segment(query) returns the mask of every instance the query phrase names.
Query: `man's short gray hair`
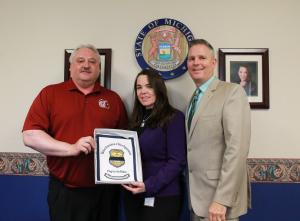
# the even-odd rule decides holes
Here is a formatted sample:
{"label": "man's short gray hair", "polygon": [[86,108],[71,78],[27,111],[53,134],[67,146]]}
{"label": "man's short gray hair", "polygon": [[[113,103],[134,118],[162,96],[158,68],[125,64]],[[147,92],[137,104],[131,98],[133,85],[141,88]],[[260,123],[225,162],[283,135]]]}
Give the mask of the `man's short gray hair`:
{"label": "man's short gray hair", "polygon": [[99,65],[101,61],[100,59],[100,55],[96,47],[91,44],[82,44],[75,48],[74,50],[71,54],[69,60],[70,63],[72,63],[75,56],[78,50],[83,48],[87,48],[93,51],[97,56],[99,63]]}
{"label": "man's short gray hair", "polygon": [[207,40],[203,39],[193,39],[193,40],[189,42],[189,50],[192,46],[197,45],[204,45],[209,48],[213,56],[215,56],[214,48],[213,47]]}

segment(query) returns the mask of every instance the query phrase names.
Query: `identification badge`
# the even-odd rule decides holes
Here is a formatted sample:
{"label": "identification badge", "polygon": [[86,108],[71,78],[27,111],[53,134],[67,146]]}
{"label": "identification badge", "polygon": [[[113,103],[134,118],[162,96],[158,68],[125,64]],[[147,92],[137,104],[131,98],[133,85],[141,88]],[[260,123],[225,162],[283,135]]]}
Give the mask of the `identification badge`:
{"label": "identification badge", "polygon": [[154,207],[155,198],[153,197],[146,197],[144,201],[144,206]]}

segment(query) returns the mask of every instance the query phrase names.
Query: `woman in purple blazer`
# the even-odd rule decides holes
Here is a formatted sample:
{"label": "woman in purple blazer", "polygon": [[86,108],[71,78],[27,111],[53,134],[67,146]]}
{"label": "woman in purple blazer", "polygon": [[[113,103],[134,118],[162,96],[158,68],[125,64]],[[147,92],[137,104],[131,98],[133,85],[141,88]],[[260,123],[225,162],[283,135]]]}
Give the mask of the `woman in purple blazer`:
{"label": "woman in purple blazer", "polygon": [[137,76],[135,82],[135,99],[134,106],[130,121],[129,128],[138,132],[142,159],[143,177],[144,182],[136,182],[122,186],[126,189],[124,195],[124,205],[127,221],[161,221],[178,221],[180,214],[183,200],[182,173],[186,163],[186,145],[185,122],[183,113],[175,109],[169,104],[166,87],[163,80],[158,73],[152,70],[143,70]]}

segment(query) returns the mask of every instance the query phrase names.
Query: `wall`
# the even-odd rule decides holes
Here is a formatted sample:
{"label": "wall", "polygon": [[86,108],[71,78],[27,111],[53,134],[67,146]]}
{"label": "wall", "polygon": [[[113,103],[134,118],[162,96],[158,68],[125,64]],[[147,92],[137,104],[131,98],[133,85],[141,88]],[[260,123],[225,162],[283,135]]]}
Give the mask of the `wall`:
{"label": "wall", "polygon": [[[284,4],[280,1],[269,0],[261,1],[257,0],[240,2],[236,0],[222,1],[153,1],[143,2],[135,0],[121,1],[42,1],[34,0],[22,1],[0,0],[0,26],[1,30],[0,53],[0,61],[2,84],[0,88],[1,106],[0,151],[9,152],[33,152],[23,145],[20,131],[29,106],[41,88],[48,84],[63,81],[64,59],[64,49],[73,48],[79,44],[89,42],[100,48],[112,48],[113,52],[112,61],[112,88],[122,96],[129,111],[132,104],[132,82],[136,74],[140,69],[135,59],[133,51],[135,39],[142,27],[151,21],[159,18],[168,17],[181,21],[191,29],[196,37],[208,39],[216,48],[269,48],[270,58],[270,110],[252,110],[252,142],[249,157],[291,157],[295,158],[300,157],[298,132],[300,128],[299,120],[300,104],[297,100],[300,90],[297,84],[300,79],[298,61],[300,29],[300,2],[296,0],[287,0]],[[179,78],[167,82],[172,103],[183,111],[190,95],[195,88],[187,73]]]}
{"label": "wall", "polygon": [[[38,177],[24,176],[0,176],[0,180],[2,188],[0,188],[1,199],[0,220],[3,221],[14,221],[18,220],[27,221],[49,221],[48,209],[46,201],[47,197],[47,189],[48,177],[42,176]],[[300,218],[299,209],[299,204],[300,190],[298,184],[288,184],[284,185],[280,184],[264,184],[252,183],[253,195],[253,209],[249,210],[248,214],[241,217],[239,221],[282,221],[299,220]],[[180,221],[188,221],[188,210],[186,205],[183,209]],[[123,213],[120,216],[120,221],[125,221]],[[22,183],[22,186],[17,184]]]}
{"label": "wall", "polygon": [[[124,100],[129,113],[132,105],[132,83],[136,74],[140,69],[135,59],[133,50],[135,39],[142,27],[151,21],[160,18],[169,17],[181,21],[191,29],[195,37],[208,39],[216,48],[269,48],[270,77],[270,110],[252,110],[252,137],[249,158],[261,158],[248,165],[252,172],[252,181],[272,183],[280,182],[280,186],[269,184],[254,185],[253,191],[254,201],[253,210],[244,218],[250,220],[260,220],[255,217],[263,217],[261,220],[282,220],[282,214],[291,216],[295,221],[297,215],[289,212],[296,208],[296,200],[299,194],[294,184],[283,184],[287,182],[300,182],[299,170],[300,166],[299,160],[285,160],[285,158],[300,158],[300,145],[298,133],[300,129],[299,119],[300,105],[298,96],[300,92],[298,84],[300,78],[298,56],[300,49],[300,2],[296,0],[250,0],[240,1],[236,0],[218,1],[188,0],[184,1],[172,0],[164,0],[140,1],[136,0],[118,1],[67,0],[61,1],[55,0],[51,1],[35,0],[20,1],[14,0],[0,0],[0,64],[1,78],[0,97],[1,101],[0,130],[0,152],[35,152],[22,144],[21,130],[25,116],[35,96],[46,85],[62,81],[64,69],[64,49],[76,47],[79,43],[91,43],[100,48],[112,48],[112,89],[116,90]],[[27,215],[27,207],[36,208],[35,203],[39,204],[42,213],[31,213],[37,216],[42,216],[47,220],[45,201],[41,202],[40,197],[45,198],[46,192],[36,193],[32,185],[40,185],[34,180],[23,177],[0,176],[2,184],[8,184],[1,189],[9,199],[4,199],[2,207],[10,216],[0,212],[0,219],[12,217],[9,209],[16,208],[19,214],[31,220]],[[184,111],[194,86],[187,73],[176,79],[167,81],[171,102],[180,109]],[[0,157],[0,172],[6,174],[12,168],[12,174],[30,174],[28,165],[31,157],[22,155],[14,159],[5,154]],[[41,176],[44,192],[47,182]],[[17,185],[18,182],[25,183],[24,189]],[[280,174],[275,174],[279,167]],[[269,158],[280,158],[274,160]]]}
{"label": "wall", "polygon": [[[297,100],[300,92],[298,85],[300,78],[298,61],[300,29],[300,2],[296,0],[288,0],[284,2],[275,0],[254,0],[241,2],[236,0],[222,1],[169,1],[148,1],[143,2],[135,0],[121,1],[44,1],[32,0],[24,1],[0,0],[0,26],[1,30],[0,51],[1,82],[0,93],[1,98],[0,135],[1,144],[0,151],[7,152],[33,152],[22,144],[21,130],[23,122],[29,107],[40,89],[48,84],[63,81],[64,49],[73,48],[79,44],[89,42],[100,48],[112,48],[113,52],[112,61],[112,88],[118,92],[124,100],[130,112],[132,103],[132,82],[136,74],[140,69],[135,59],[133,51],[135,39],[142,27],[151,21],[159,18],[168,17],[181,21],[191,29],[196,37],[208,39],[216,48],[269,48],[270,58],[270,110],[252,110],[252,140],[249,158],[271,157],[282,158],[289,157],[296,158],[300,157],[298,132],[300,128],[299,120],[300,104]],[[167,81],[172,103],[183,111],[185,109],[188,99],[194,88],[190,77],[186,74],[174,80]]]}

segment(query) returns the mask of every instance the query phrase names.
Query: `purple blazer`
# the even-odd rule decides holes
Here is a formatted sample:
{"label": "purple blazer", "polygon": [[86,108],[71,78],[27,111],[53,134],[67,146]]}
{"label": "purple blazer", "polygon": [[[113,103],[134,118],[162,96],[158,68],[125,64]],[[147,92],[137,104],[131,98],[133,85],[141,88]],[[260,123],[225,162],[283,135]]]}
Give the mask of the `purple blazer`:
{"label": "purple blazer", "polygon": [[181,194],[181,181],[182,172],[186,164],[186,145],[185,122],[184,114],[178,110],[172,119],[169,123],[166,129],[158,128],[146,128],[139,137],[139,142],[141,151],[143,175],[146,191],[146,196],[175,196]]}

